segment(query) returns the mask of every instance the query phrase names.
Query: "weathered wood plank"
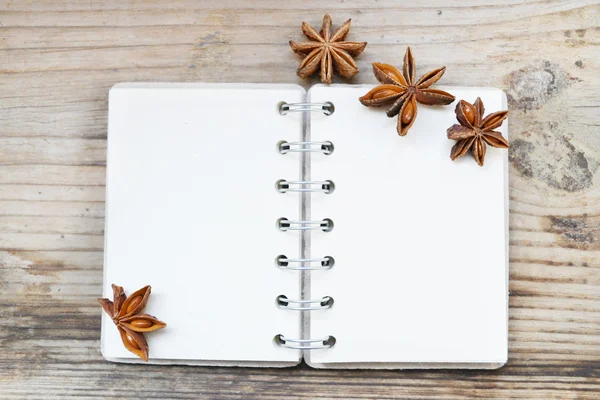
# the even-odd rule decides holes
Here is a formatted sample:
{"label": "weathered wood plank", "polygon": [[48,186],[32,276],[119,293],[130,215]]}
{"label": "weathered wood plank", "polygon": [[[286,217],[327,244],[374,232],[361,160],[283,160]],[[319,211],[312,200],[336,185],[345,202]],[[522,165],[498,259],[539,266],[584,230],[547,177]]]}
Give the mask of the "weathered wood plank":
{"label": "weathered wood plank", "polygon": [[[2,24],[7,27],[18,26],[42,27],[47,26],[125,26],[216,25],[220,26],[241,25],[244,21],[247,25],[288,26],[295,24],[299,10],[304,16],[320,20],[324,12],[331,11],[320,2],[295,2],[287,4],[272,4],[263,8],[241,7],[234,2],[223,4],[204,6],[200,3],[188,1],[179,8],[162,7],[158,13],[155,8],[125,9],[99,9],[83,7],[73,10],[42,10],[44,19],[36,18],[36,13],[30,10],[16,11],[7,8],[3,13]],[[594,0],[581,0],[577,2],[559,1],[521,2],[505,2],[497,1],[489,7],[479,7],[463,3],[453,2],[452,6],[444,6],[425,7],[418,5],[408,4],[403,7],[394,3],[370,8],[372,12],[365,13],[355,5],[350,4],[340,8],[340,13],[350,14],[355,18],[364,20],[363,26],[374,26],[378,27],[397,26],[399,21],[403,21],[402,26],[423,25],[482,24],[482,17],[487,16],[493,10],[495,20],[500,23],[535,16],[565,12],[596,4]]]}
{"label": "weathered wood plank", "polygon": [[105,184],[105,166],[75,166],[53,165],[31,164],[29,165],[12,165],[4,166],[0,165],[0,184],[38,184],[55,185],[72,186],[87,185],[96,186]]}
{"label": "weathered wood plank", "polygon": [[15,233],[42,233],[65,234],[73,234],[104,235],[104,220],[103,216],[97,217],[83,217],[79,216],[73,217],[64,217],[58,218],[54,216],[5,216],[0,215],[0,232]]}
{"label": "weathered wood plank", "polygon": [[104,186],[74,186],[35,184],[2,184],[0,187],[0,200],[4,200],[17,201],[21,200],[26,201],[41,201],[86,202],[103,202],[105,198],[105,190]]}
{"label": "weathered wood plank", "polygon": [[[493,399],[599,399],[600,389],[600,74],[600,2],[596,0],[430,0],[426,2],[338,1],[325,4],[319,0],[201,2],[190,0],[101,1],[97,0],[0,1],[0,399],[210,398],[318,399]],[[443,63],[448,67],[443,82],[449,85],[489,85],[503,88],[509,96],[511,145],[510,156],[510,334],[508,366],[496,371],[359,371],[311,370],[305,366],[289,369],[200,368],[116,365],[103,361],[99,348],[100,310],[96,302],[102,282],[107,93],[112,84],[127,81],[284,82],[311,86],[317,79],[303,81],[294,74],[299,60],[289,49],[286,41],[301,38],[300,24],[303,19],[317,27],[325,11],[331,13],[335,24],[352,17],[351,39],[369,41],[368,49],[356,60],[362,72],[350,83],[375,83],[369,64],[375,60],[399,64],[408,44],[418,56],[418,69],[429,70]]]}
{"label": "weathered wood plank", "polygon": [[33,164],[56,165],[67,165],[88,166],[97,165],[104,166],[106,163],[106,140],[100,140],[66,139],[48,138],[20,138],[0,137],[0,165],[29,165]]}

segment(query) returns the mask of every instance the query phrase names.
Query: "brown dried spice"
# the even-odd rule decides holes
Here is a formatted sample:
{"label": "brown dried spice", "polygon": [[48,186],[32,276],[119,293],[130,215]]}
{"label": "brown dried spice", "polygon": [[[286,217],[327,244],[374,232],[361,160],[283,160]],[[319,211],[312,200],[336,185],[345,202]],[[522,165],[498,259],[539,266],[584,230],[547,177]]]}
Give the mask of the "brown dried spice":
{"label": "brown dried spice", "polygon": [[500,127],[508,115],[508,111],[501,111],[490,114],[484,118],[485,109],[482,100],[478,97],[473,105],[461,99],[455,109],[456,117],[460,124],[455,124],[447,130],[447,135],[449,139],[458,141],[451,150],[451,159],[454,160],[465,155],[470,150],[479,166],[483,166],[486,153],[486,144],[498,148],[509,148],[509,143],[500,133],[493,130]]}
{"label": "brown dried spice", "polygon": [[312,75],[320,68],[321,81],[328,84],[332,83],[333,68],[343,77],[351,77],[358,73],[359,70],[353,58],[362,53],[368,42],[350,42],[344,41],[350,30],[351,19],[342,24],[335,32],[331,33],[332,23],[331,17],[327,14],[323,17],[322,29],[319,33],[306,22],[302,22],[302,32],[313,41],[300,43],[290,40],[289,43],[293,51],[304,58],[301,63],[297,71],[298,76],[302,78],[306,78]]}
{"label": "brown dried spice", "polygon": [[376,78],[382,85],[376,87],[358,99],[363,105],[371,107],[379,107],[393,104],[386,112],[387,116],[391,118],[399,114],[397,126],[397,131],[400,136],[405,136],[416,119],[417,113],[417,102],[426,105],[447,105],[456,100],[454,96],[444,91],[435,89],[428,89],[444,75],[445,67],[438,68],[424,75],[416,81],[416,64],[410,48],[408,46],[404,58],[403,72],[391,65],[380,63],[373,63],[373,71]]}
{"label": "brown dried spice", "polygon": [[151,286],[146,286],[126,298],[123,287],[112,284],[113,302],[106,298],[99,298],[98,300],[106,313],[110,316],[117,327],[124,345],[127,349],[145,361],[148,361],[148,354],[149,348],[143,333],[158,330],[166,327],[166,323],[160,321],[153,316],[146,314],[140,314],[146,305],[151,292]]}

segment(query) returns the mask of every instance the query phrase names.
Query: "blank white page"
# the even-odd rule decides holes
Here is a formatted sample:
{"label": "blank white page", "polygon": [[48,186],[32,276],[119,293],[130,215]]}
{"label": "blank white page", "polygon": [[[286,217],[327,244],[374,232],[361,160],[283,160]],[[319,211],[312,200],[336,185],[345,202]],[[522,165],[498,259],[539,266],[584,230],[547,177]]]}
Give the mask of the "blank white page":
{"label": "blank white page", "polygon": [[[507,151],[488,147],[484,167],[479,167],[470,154],[453,162],[449,156],[455,142],[447,139],[445,130],[456,122],[455,104],[439,107],[419,106],[416,122],[404,138],[396,134],[396,118],[386,118],[385,108],[367,108],[357,100],[374,86],[318,86],[308,91],[311,102],[333,101],[336,113],[328,117],[313,112],[311,120],[311,140],[332,141],[336,150],[328,157],[313,156],[311,166],[313,180],[333,180],[336,190],[330,194],[313,194],[311,205],[312,219],[330,218],[335,222],[332,232],[313,232],[311,236],[311,257],[333,256],[336,264],[330,271],[312,271],[311,297],[333,296],[333,309],[311,313],[311,338],[335,336],[338,342],[332,349],[309,352],[309,364],[316,367],[407,368],[458,367],[493,368],[507,362]],[[470,103],[481,97],[488,113],[507,109],[506,97],[501,90],[485,88],[441,88]],[[507,136],[507,121],[498,130]]]}
{"label": "blank white page", "polygon": [[[277,347],[272,340],[277,333],[296,338],[300,333],[298,314],[277,308],[275,300],[278,295],[299,296],[298,274],[276,268],[274,259],[280,254],[298,254],[299,238],[296,232],[279,232],[275,221],[282,216],[296,217],[299,211],[298,194],[280,194],[274,189],[277,179],[298,179],[300,160],[299,154],[280,155],[276,147],[280,140],[299,141],[302,133],[301,114],[281,116],[278,112],[279,101],[298,102],[304,100],[305,90],[296,85],[204,84],[119,84],[110,91],[108,136],[104,297],[112,298],[111,283],[122,285],[128,295],[146,285],[152,285],[152,293],[145,311],[168,323],[165,329],[146,334],[150,350],[150,362],[225,365],[259,365],[280,366],[297,364],[301,356],[298,351]],[[136,362],[140,360],[124,348],[117,330],[108,316],[103,312],[102,353],[109,361]]]}

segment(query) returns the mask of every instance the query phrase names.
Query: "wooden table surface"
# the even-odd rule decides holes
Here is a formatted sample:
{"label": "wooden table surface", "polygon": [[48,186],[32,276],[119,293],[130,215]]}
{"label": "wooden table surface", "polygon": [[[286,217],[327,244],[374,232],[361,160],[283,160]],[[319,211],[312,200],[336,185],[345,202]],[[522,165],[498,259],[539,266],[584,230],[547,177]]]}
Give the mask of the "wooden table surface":
{"label": "wooden table surface", "polygon": [[[0,399],[266,398],[339,399],[361,398],[440,399],[481,398],[600,399],[600,1],[588,0],[434,0],[426,2],[289,0],[280,1],[106,0],[0,0]],[[288,369],[203,368],[117,365],[104,361],[100,353],[100,308],[96,300],[101,293],[102,272],[107,115],[107,90],[116,82],[131,81],[278,82],[299,83],[309,88],[316,80],[302,81],[294,74],[299,60],[290,50],[287,41],[302,39],[300,24],[303,19],[318,27],[325,11],[331,13],[335,26],[352,17],[350,39],[370,42],[357,61],[362,71],[351,83],[376,83],[369,68],[374,60],[400,65],[407,45],[412,46],[420,73],[445,64],[448,68],[442,82],[447,85],[496,86],[508,92],[510,107],[510,350],[508,366],[494,371],[354,371],[314,370],[304,366]]]}

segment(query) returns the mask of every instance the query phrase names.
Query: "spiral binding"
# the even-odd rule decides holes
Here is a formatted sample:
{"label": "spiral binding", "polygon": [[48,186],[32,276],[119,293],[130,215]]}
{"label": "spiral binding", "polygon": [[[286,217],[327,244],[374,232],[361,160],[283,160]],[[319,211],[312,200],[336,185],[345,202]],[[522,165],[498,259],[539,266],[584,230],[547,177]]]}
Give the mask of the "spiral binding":
{"label": "spiral binding", "polygon": [[334,104],[332,102],[316,103],[292,103],[281,102],[279,105],[279,112],[281,115],[285,115],[290,112],[320,111],[321,112],[328,116],[333,114],[335,110]]}
{"label": "spiral binding", "polygon": [[325,232],[328,232],[332,230],[334,225],[332,220],[328,218],[321,220],[301,221],[303,220],[290,220],[284,217],[277,219],[277,228],[282,231],[295,230],[299,231],[316,230],[321,230]]}
{"label": "spiral binding", "polygon": [[325,349],[330,348],[334,346],[336,342],[336,338],[331,335],[325,338],[319,339],[295,339],[287,338],[281,334],[277,334],[274,338],[275,343],[280,346],[292,349],[301,350],[314,350]]}
{"label": "spiral binding", "polygon": [[325,296],[321,299],[309,300],[297,300],[289,299],[284,295],[279,295],[276,299],[277,306],[280,308],[284,308],[289,310],[300,311],[308,311],[321,310],[328,309],[332,307],[334,303],[334,299],[330,296]]}
{"label": "spiral binding", "polygon": [[[335,188],[334,184],[331,180],[321,181],[288,181],[284,179],[276,181],[276,188],[280,193],[293,192],[322,192],[328,194],[332,193]],[[313,188],[309,187],[311,186],[316,186]]]}
{"label": "spiral binding", "polygon": [[[330,296],[325,296],[319,299],[290,299],[284,295],[279,295],[276,299],[277,307],[288,310],[301,312],[304,319],[304,312],[308,312],[331,309],[335,300]],[[330,256],[325,256],[321,258],[289,258],[284,255],[279,255],[275,260],[277,267],[282,269],[303,271],[314,270],[327,270],[333,267],[335,260]],[[275,183],[276,189],[279,193],[296,192],[302,193],[319,192],[330,194],[334,191],[335,186],[332,180],[318,181],[310,181],[306,180],[290,181],[281,178]],[[336,342],[336,338],[332,336],[319,339],[300,339],[288,338],[280,334],[274,336],[274,341],[278,346],[301,351],[327,349],[333,347]],[[334,150],[334,144],[329,141],[304,141],[294,142],[280,141],[277,145],[279,153],[283,155],[294,152],[303,153],[321,153],[329,156]],[[326,232],[332,231],[334,225],[332,220],[328,218],[320,220],[292,220],[282,217],[277,220],[276,227],[281,231],[303,231],[320,230]],[[318,103],[292,103],[280,102],[279,107],[279,114],[284,115],[290,112],[321,112],[327,116],[333,114],[335,110],[334,104],[330,102]]]}
{"label": "spiral binding", "polygon": [[278,144],[278,151],[282,154],[286,154],[292,152],[315,152],[322,153],[326,155],[330,155],[334,151],[334,147],[332,142],[328,141],[304,141],[294,142],[280,141]]}
{"label": "spiral binding", "polygon": [[[284,255],[279,255],[275,261],[277,266],[282,269],[295,270],[326,270],[330,269],[334,266],[335,262],[334,258],[330,256],[326,256],[322,258],[300,258],[296,259],[292,258],[288,258]],[[311,264],[313,263],[318,263],[317,266],[304,266],[301,264]],[[296,266],[299,262],[300,266]]]}

